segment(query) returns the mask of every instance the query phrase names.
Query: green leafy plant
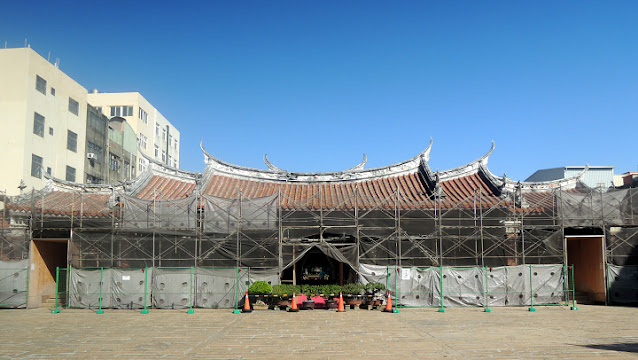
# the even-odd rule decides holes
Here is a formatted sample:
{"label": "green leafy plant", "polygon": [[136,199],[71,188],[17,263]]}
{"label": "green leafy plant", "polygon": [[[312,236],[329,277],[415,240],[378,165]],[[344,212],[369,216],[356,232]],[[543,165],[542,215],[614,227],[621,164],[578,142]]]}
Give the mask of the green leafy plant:
{"label": "green leafy plant", "polygon": [[375,293],[379,291],[385,290],[385,285],[381,283],[375,282],[370,282],[365,285],[365,291],[368,293]]}
{"label": "green leafy plant", "polygon": [[248,292],[250,293],[257,294],[271,294],[273,289],[271,285],[264,281],[256,281],[248,288]]}
{"label": "green leafy plant", "polygon": [[272,290],[272,294],[281,297],[286,296],[291,297],[293,293],[300,294],[301,292],[300,286],[289,284],[281,284],[277,285],[274,285]]}
{"label": "green leafy plant", "polygon": [[322,285],[319,290],[321,295],[322,294],[323,294],[327,296],[333,294],[337,295],[342,291],[342,287],[339,285],[335,284],[331,284],[329,285]]}
{"label": "green leafy plant", "polygon": [[301,286],[302,288],[302,293],[306,295],[306,296],[315,295],[320,293],[320,286],[318,285],[313,285],[305,284]]}
{"label": "green leafy plant", "polygon": [[342,290],[344,294],[358,295],[362,294],[365,290],[365,285],[356,283],[349,283],[351,284],[347,284],[342,287]]}

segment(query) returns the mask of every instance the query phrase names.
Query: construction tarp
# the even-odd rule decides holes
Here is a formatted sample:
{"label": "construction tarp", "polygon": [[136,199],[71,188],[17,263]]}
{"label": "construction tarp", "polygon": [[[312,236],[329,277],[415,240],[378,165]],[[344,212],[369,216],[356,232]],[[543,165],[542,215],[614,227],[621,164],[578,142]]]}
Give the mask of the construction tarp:
{"label": "construction tarp", "polygon": [[586,192],[561,192],[557,203],[559,207],[559,215],[564,226],[595,226],[600,227],[606,225],[619,226],[638,225],[638,189],[624,189],[605,192],[593,190]]}
{"label": "construction tarp", "polygon": [[152,299],[153,307],[160,308],[187,308],[193,306],[194,282],[194,270],[189,268],[181,269],[176,269],[158,268],[153,271],[154,276],[152,286]]}
{"label": "construction tarp", "polygon": [[0,260],[0,308],[25,308],[27,303],[28,269],[29,262],[27,258],[22,260],[14,260],[4,261]]}
{"label": "construction tarp", "polygon": [[154,200],[140,199],[129,196],[123,196],[124,210],[122,216],[122,228],[127,229],[140,229],[155,228],[178,229],[191,229],[197,227],[197,198],[193,195],[183,199],[169,200]]}
{"label": "construction tarp", "polygon": [[69,274],[69,307],[76,308],[95,308],[102,307],[107,308],[111,307],[110,287],[111,281],[111,276],[112,272],[108,269],[105,271],[101,269],[89,270],[82,270],[71,268]]}
{"label": "construction tarp", "polygon": [[607,262],[617,266],[634,265],[638,265],[638,227],[609,227],[606,233]]}
{"label": "construction tarp", "polygon": [[203,202],[205,206],[205,211],[202,219],[204,226],[204,232],[209,233],[217,233],[226,234],[231,233],[238,229],[276,229],[278,224],[278,196],[276,195],[253,199],[246,198],[236,199],[227,199],[203,195]]}
{"label": "construction tarp", "polygon": [[[145,306],[159,308],[186,308],[190,307],[221,308],[233,308],[252,283],[259,280],[265,281],[273,285],[279,284],[279,274],[274,270],[260,270],[248,269],[168,268],[124,269],[109,268],[89,270],[71,269],[69,280],[69,306],[73,308],[140,308]],[[194,302],[190,303],[192,293]],[[23,302],[26,304],[26,295]]]}
{"label": "construction tarp", "polygon": [[611,304],[638,304],[638,266],[624,266],[608,265],[608,297]]}
{"label": "construction tarp", "polygon": [[399,305],[420,307],[425,306],[441,306],[441,299],[444,306],[488,306],[529,305],[536,304],[557,304],[566,300],[564,265],[524,265],[493,268],[475,267],[431,267],[427,268],[413,267],[390,267],[366,264],[359,264],[359,280],[364,283],[373,282],[384,283],[392,292],[396,291]]}

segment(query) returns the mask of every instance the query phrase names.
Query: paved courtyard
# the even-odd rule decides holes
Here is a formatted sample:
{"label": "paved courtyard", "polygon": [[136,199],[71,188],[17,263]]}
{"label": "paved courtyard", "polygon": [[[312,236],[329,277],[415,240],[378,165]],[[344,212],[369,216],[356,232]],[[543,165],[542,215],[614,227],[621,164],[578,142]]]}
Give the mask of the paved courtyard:
{"label": "paved courtyard", "polygon": [[51,314],[45,309],[19,310],[0,310],[0,359],[281,359],[339,359],[346,358],[387,359],[393,356],[412,359],[630,359],[638,358],[638,308],[590,306],[582,305],[577,312],[565,307],[538,307],[536,312],[528,312],[526,308],[493,308],[493,313],[485,313],[476,308],[453,308],[439,314],[435,309],[403,309],[397,314],[361,310],[339,313],[324,310],[304,311],[295,314],[268,310],[256,311],[250,314],[234,314],[229,310],[210,310],[196,309],[194,314],[187,314],[185,310],[153,310],[148,314],[125,310],[107,310],[100,315],[88,310],[64,310],[59,314]]}

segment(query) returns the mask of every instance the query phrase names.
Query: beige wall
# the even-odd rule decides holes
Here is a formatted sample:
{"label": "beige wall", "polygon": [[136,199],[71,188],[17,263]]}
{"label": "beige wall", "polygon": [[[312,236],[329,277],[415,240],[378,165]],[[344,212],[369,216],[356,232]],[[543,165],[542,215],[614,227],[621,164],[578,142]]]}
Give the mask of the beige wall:
{"label": "beige wall", "polygon": [[[42,188],[45,184],[44,175],[41,179],[31,176],[32,153],[43,158],[43,174],[49,166],[53,177],[65,179],[67,165],[76,169],[76,181],[83,182],[86,124],[86,89],[80,85],[30,48],[0,49],[0,120],[3,130],[0,134],[0,147],[3,155],[0,159],[0,190],[6,190],[9,195],[19,194],[18,186],[23,179],[28,190]],[[34,111],[45,117],[44,138],[33,133]],[[67,151],[67,133],[68,129],[77,134],[77,152]],[[47,81],[46,95],[37,91],[35,87],[37,74]],[[79,103],[78,116],[68,110],[69,96]],[[52,86],[55,90],[55,97],[51,92]],[[49,132],[49,128],[53,128],[53,136]]]}
{"label": "beige wall", "polygon": [[[88,103],[95,107],[101,107],[103,112],[106,116],[111,117],[110,106],[133,106],[133,112],[132,116],[123,116],[131,126],[136,133],[139,141],[141,133],[147,138],[146,147],[141,146],[142,152],[147,156],[161,162],[167,163],[161,160],[162,154],[161,150],[166,150],[167,146],[167,140],[162,137],[162,129],[168,127],[173,139],[171,146],[167,155],[171,155],[171,162],[170,166],[179,167],[179,147],[181,143],[180,133],[167,119],[138,92],[128,92],[126,93],[92,93],[88,94]],[[141,107],[148,115],[146,124],[139,116],[139,108]],[[158,157],[155,154],[155,144],[159,149]],[[159,136],[156,131],[156,124],[160,125]],[[177,142],[177,149],[175,146],[175,139]],[[139,154],[138,150],[138,158],[142,158]],[[138,164],[138,174],[140,169]]]}

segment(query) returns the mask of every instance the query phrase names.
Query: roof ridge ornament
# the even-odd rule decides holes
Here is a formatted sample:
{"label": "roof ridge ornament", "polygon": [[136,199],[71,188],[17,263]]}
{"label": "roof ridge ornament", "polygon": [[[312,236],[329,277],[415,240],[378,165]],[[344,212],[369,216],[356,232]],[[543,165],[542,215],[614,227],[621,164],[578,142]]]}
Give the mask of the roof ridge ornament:
{"label": "roof ridge ornament", "polygon": [[224,173],[231,176],[258,179],[281,181],[314,182],[325,182],[351,180],[359,180],[389,176],[393,176],[406,173],[418,171],[419,167],[426,165],[430,157],[430,153],[433,141],[432,137],[427,148],[415,156],[407,160],[394,164],[368,169],[364,168],[367,163],[367,156],[365,153],[362,161],[357,166],[344,170],[332,172],[294,172],[279,168],[271,163],[267,156],[264,156],[264,161],[269,169],[261,169],[246,167],[229,163],[221,160],[210,154],[203,146],[203,141],[200,142],[200,147],[203,153],[205,162],[207,167],[206,174],[219,173]]}
{"label": "roof ridge ornament", "polygon": [[278,167],[272,164],[269,160],[267,154],[264,154],[264,161],[269,170],[279,173],[289,173],[289,172]]}
{"label": "roof ridge ornament", "polygon": [[366,165],[367,161],[367,156],[364,152],[362,161],[357,165],[351,168],[345,170],[342,172],[352,172],[364,170],[364,166]]}
{"label": "roof ridge ornament", "polygon": [[[269,160],[267,154],[264,154],[264,162],[270,171],[282,174],[290,174],[294,172],[286,170],[280,168],[272,164]],[[346,173],[359,171],[364,170],[364,166],[366,165],[367,161],[367,156],[364,152],[362,161],[357,165],[348,169],[341,171],[335,173]]]}

